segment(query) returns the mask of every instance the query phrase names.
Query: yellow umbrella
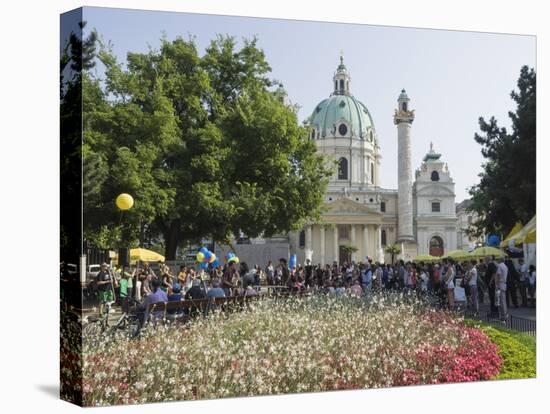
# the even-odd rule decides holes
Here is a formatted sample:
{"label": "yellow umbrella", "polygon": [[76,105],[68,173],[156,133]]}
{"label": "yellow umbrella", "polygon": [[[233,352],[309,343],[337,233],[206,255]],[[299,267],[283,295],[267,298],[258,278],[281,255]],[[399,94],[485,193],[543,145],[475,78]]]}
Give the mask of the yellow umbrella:
{"label": "yellow umbrella", "polygon": [[467,251],[463,250],[453,250],[443,255],[443,257],[449,257],[455,260],[459,260],[468,258],[469,253]]}
{"label": "yellow umbrella", "polygon": [[[136,248],[134,249],[130,249],[130,264],[134,264],[139,261],[144,262],[156,262],[160,261],[163,262],[165,261],[165,257],[153,251],[142,248]],[[118,254],[116,257],[118,263]]]}
{"label": "yellow umbrella", "polygon": [[506,253],[499,249],[493,247],[487,246],[483,246],[485,247],[480,247],[476,249],[469,253],[468,254],[467,258],[481,258],[489,256],[502,257],[506,257],[507,255]]}
{"label": "yellow umbrella", "polygon": [[522,228],[513,235],[509,237],[503,241],[504,246],[516,246],[520,245],[524,243],[536,243],[536,216],[532,216],[534,217]]}
{"label": "yellow umbrella", "polygon": [[512,238],[514,236],[523,228],[523,224],[519,221],[518,221],[511,230],[501,243],[500,246],[503,247],[507,247],[509,244],[509,242]]}
{"label": "yellow umbrella", "polygon": [[536,229],[533,229],[525,236],[524,243],[536,243]]}

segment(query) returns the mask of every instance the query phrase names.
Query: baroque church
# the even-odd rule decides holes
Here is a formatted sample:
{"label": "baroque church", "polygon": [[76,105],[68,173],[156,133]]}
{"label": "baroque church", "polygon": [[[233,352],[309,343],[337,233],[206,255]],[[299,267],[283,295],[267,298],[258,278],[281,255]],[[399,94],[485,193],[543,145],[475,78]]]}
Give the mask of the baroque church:
{"label": "baroque church", "polygon": [[393,118],[397,131],[398,150],[396,156],[398,175],[398,189],[386,189],[380,186],[381,155],[380,150],[382,143],[377,134],[374,121],[366,105],[351,94],[351,75],[340,57],[340,63],[333,77],[332,93],[315,107],[307,122],[309,130],[309,138],[315,142],[319,151],[337,161],[337,168],[330,180],[325,196],[325,209],[319,222],[309,224],[301,231],[289,234],[290,253],[296,253],[299,264],[308,258],[315,264],[342,263],[351,259],[357,262],[370,258],[374,261],[388,262],[391,256],[384,251],[387,245],[397,244],[402,252],[396,257],[408,261],[421,254],[440,256],[457,248],[457,223],[454,184],[447,165],[431,145],[420,166],[414,172],[411,162],[411,150],[415,113],[405,89],[400,92]]}

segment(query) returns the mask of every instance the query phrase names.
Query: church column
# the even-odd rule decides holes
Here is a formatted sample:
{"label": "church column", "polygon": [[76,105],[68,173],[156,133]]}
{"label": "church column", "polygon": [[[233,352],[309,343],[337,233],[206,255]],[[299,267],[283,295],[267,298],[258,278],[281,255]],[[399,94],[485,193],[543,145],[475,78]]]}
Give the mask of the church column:
{"label": "church column", "polygon": [[382,262],[384,257],[381,240],[381,225],[377,225],[376,228],[376,243],[377,261]]}
{"label": "church column", "polygon": [[[309,226],[306,226],[305,245],[305,251],[311,250],[312,246],[312,225],[307,225]],[[305,259],[304,262],[305,264]]]}
{"label": "church column", "polygon": [[338,225],[336,224],[335,223],[333,232],[334,242],[334,261],[339,261],[339,247],[338,240],[339,242],[338,229]]}
{"label": "church column", "polygon": [[368,225],[365,224],[363,227],[363,251],[364,255],[363,256],[363,260],[366,256],[370,255],[368,253]]}
{"label": "church column", "polygon": [[325,265],[325,229],[324,225],[321,225],[320,228],[320,263],[321,265]]}
{"label": "church column", "polygon": [[[351,245],[355,247],[356,239],[355,224],[351,224],[350,237]],[[351,255],[351,260],[354,261],[356,260],[356,254],[354,251]]]}

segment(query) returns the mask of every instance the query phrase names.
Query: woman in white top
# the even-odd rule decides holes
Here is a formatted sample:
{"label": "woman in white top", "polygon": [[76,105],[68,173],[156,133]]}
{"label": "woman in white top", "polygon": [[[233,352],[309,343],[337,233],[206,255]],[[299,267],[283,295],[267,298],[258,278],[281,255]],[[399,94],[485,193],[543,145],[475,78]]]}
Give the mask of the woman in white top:
{"label": "woman in white top", "polygon": [[447,290],[448,304],[449,310],[453,311],[454,307],[454,284],[455,270],[452,259],[445,259],[444,264],[447,268],[445,274],[445,282]]}
{"label": "woman in white top", "polygon": [[535,306],[536,281],[536,275],[535,266],[530,264],[529,269],[528,277],[529,285],[528,290],[529,298],[531,302],[532,306]]}
{"label": "woman in white top", "polygon": [[477,316],[477,314],[479,311],[478,293],[477,286],[477,277],[476,260],[472,260],[469,264],[469,268],[466,277],[468,283],[470,294],[472,308]]}

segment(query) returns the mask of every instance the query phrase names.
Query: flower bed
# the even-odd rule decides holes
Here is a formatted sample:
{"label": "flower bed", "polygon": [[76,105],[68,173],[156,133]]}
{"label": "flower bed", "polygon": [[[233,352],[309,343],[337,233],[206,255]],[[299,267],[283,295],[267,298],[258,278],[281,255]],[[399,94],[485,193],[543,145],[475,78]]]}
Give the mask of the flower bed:
{"label": "flower bed", "polygon": [[503,361],[499,374],[496,379],[509,379],[532,378],[536,378],[536,339],[525,334],[516,332],[503,328],[493,326],[475,321],[466,321],[466,324],[477,328],[484,332],[497,346],[499,355]]}
{"label": "flower bed", "polygon": [[280,302],[269,300],[258,302],[252,310],[227,314],[215,313],[207,318],[199,318],[184,327],[163,327],[149,330],[138,340],[117,339],[112,342],[84,342],[84,401],[86,405],[107,405],[190,399],[196,399],[348,389],[387,387],[395,385],[422,384],[485,380],[498,375],[502,361],[497,348],[481,330],[463,325],[461,321],[442,312],[429,309],[417,301],[395,296],[376,296],[369,301],[349,298],[335,299],[320,298],[296,299]]}

